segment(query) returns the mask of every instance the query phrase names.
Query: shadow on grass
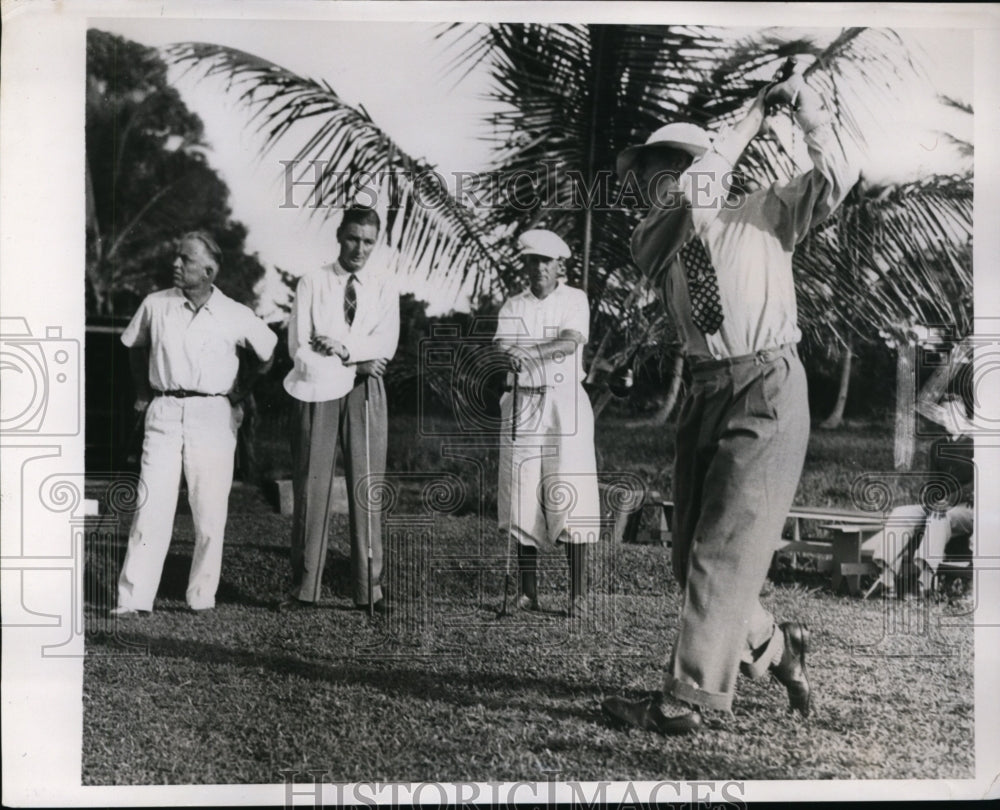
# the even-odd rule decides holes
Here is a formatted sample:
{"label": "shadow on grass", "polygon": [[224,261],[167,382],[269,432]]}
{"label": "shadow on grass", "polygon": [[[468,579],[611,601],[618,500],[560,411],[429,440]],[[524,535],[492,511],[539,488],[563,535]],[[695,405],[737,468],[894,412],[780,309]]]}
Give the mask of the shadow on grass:
{"label": "shadow on grass", "polygon": [[[268,582],[252,581],[243,567],[228,565],[225,558],[216,598],[217,604],[232,604],[253,607],[269,607],[284,594],[291,583],[290,549],[286,546],[242,544],[240,552],[250,551],[277,558],[281,562],[263,561],[261,567],[269,573]],[[127,541],[119,540],[115,542],[90,545],[86,550],[84,572],[85,604],[99,608],[114,606],[117,602],[117,583],[126,552]],[[184,601],[190,572],[193,544],[175,541],[165,560],[156,599]],[[330,548],[327,555],[322,581],[323,589],[335,595],[349,598],[353,596],[350,558]]]}
{"label": "shadow on grass", "polygon": [[[495,673],[470,671],[462,668],[435,668],[431,670],[401,666],[380,669],[372,666],[370,662],[331,664],[310,661],[294,656],[235,649],[221,645],[186,639],[129,633],[129,641],[145,648],[149,656],[165,658],[186,658],[196,663],[214,666],[227,665],[255,670],[263,668],[279,676],[291,676],[329,685],[360,686],[377,689],[388,696],[406,697],[428,702],[440,701],[459,707],[480,706],[490,710],[508,711],[514,709],[544,712],[551,717],[584,720],[611,727],[604,719],[598,706],[606,690],[599,684],[585,686],[558,678],[527,677],[505,674],[501,682]],[[532,693],[557,698],[587,698],[593,704],[593,710],[576,710],[540,705],[538,701],[524,698]]]}

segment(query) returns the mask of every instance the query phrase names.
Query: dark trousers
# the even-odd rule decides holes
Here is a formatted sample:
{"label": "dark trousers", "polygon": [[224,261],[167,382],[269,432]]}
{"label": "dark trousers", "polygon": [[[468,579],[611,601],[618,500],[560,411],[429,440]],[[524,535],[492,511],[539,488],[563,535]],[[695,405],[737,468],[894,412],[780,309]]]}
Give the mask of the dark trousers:
{"label": "dark trousers", "polygon": [[[355,604],[364,605],[382,598],[380,583],[383,559],[381,516],[377,486],[384,475],[386,458],[387,414],[383,380],[365,377],[345,397],[323,402],[297,402],[292,437],[294,509],[291,549],[293,583],[292,594],[303,601],[315,602],[319,599],[330,528],[330,516],[337,448],[343,452],[349,507],[352,593]],[[373,596],[368,593],[368,543],[372,550]],[[365,401],[367,389],[368,445],[366,460]]]}
{"label": "dark trousers", "polygon": [[678,429],[673,483],[675,504],[672,553],[673,572],[684,591],[680,622],[665,676],[664,692],[701,707],[726,710],[730,709],[740,668],[751,677],[761,676],[784,646],[771,614],[760,605],[759,594],[801,475],[809,434],[809,416],[805,374],[793,346],[773,351],[766,360],[693,371],[693,385],[682,407]]}

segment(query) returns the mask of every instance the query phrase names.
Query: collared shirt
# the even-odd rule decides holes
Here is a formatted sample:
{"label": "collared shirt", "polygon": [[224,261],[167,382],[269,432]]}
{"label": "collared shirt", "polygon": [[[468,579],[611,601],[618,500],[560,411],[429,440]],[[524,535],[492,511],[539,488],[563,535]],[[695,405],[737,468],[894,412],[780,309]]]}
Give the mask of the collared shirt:
{"label": "collared shirt", "polygon": [[399,338],[399,296],[393,278],[386,273],[377,274],[367,266],[354,274],[357,305],[353,323],[348,327],[344,312],[345,291],[350,274],[335,262],[302,277],[298,283],[288,328],[289,353],[295,364],[284,383],[286,390],[295,398],[306,402],[325,401],[343,396],[345,370],[336,358],[322,358],[310,349],[312,336],[321,335],[343,343],[349,353],[348,370],[353,374],[353,364],[380,358],[390,359],[394,356]]}
{"label": "collared shirt", "polygon": [[[857,169],[851,166],[836,139],[830,120],[810,120],[800,113],[798,119],[814,169],[793,179],[752,193],[728,203],[725,186],[740,152],[730,132],[719,134],[711,150],[695,161],[679,180],[686,204],[670,207],[654,207],[633,233],[631,245],[635,262],[650,278],[659,279],[686,354],[693,359],[715,359],[745,355],[801,339],[798,325],[792,262],[794,248],[810,230],[834,211],[859,177]],[[719,331],[707,336],[693,324],[685,271],[678,254],[694,229],[705,245],[717,275],[724,319]]]}
{"label": "collared shirt", "polygon": [[249,347],[263,361],[270,359],[277,341],[275,334],[247,307],[235,301],[213,287],[209,299],[197,311],[180,290],[175,288],[152,293],[145,298],[121,337],[122,343],[129,348],[149,346],[150,350],[149,361],[149,382],[153,389],[161,391],[181,389],[209,394],[226,394],[232,389],[240,367],[236,347]]}
{"label": "collared shirt", "polygon": [[[507,300],[501,307],[495,339],[509,343],[514,342],[527,346],[548,342],[557,338],[563,331],[572,330],[583,335],[583,344],[577,344],[570,363],[566,362],[567,358],[557,356],[544,361],[541,367],[534,369],[527,367],[519,374],[518,383],[524,386],[557,386],[577,384],[583,381],[582,347],[589,339],[590,312],[586,295],[583,291],[558,282],[554,290],[543,299],[537,298],[529,288]],[[512,375],[508,375],[508,385],[513,382]]]}

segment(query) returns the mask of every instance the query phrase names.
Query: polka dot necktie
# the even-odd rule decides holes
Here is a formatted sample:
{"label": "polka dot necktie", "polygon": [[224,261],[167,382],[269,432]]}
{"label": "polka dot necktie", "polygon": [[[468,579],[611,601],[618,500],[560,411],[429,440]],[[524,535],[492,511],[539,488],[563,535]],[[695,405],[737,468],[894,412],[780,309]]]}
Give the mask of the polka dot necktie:
{"label": "polka dot necktie", "polygon": [[357,309],[357,294],[355,286],[355,276],[351,274],[346,286],[344,302],[344,313],[346,324],[350,327],[353,323]]}
{"label": "polka dot necktie", "polygon": [[685,268],[693,323],[704,333],[708,335],[716,333],[723,322],[721,299],[716,274],[704,245],[698,237],[694,235],[682,249],[680,253]]}

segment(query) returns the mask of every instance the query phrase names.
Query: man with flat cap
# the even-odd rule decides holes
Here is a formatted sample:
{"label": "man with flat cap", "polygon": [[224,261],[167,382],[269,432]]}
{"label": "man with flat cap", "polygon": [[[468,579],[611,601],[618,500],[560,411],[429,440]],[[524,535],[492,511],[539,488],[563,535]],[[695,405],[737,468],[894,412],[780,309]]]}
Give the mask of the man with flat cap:
{"label": "man with flat cap", "polygon": [[571,255],[568,245],[553,231],[537,229],[523,232],[518,242],[529,280],[529,287],[506,301],[499,312],[496,345],[512,361],[505,392],[501,400],[501,433],[498,504],[500,530],[517,546],[520,585],[519,608],[538,611],[537,576],[538,550],[564,544],[569,562],[569,617],[586,617],[586,546],[597,541],[600,517],[593,433],[593,411],[583,387],[582,353],[589,336],[590,309],[584,291],[567,286],[560,278],[563,260]]}
{"label": "man with flat cap", "polygon": [[[632,236],[632,255],[641,269],[659,283],[681,337],[693,382],[679,415],[673,478],[672,568],[683,594],[679,624],[661,690],[645,700],[607,699],[602,709],[617,722],[665,734],[686,734],[701,727],[701,710],[731,710],[738,672],[757,678],[770,672],[787,688],[791,708],[807,716],[812,698],[805,665],[809,629],[797,620],[777,624],[758,597],[801,473],[810,429],[805,375],[795,348],[800,338],[791,260],[795,246],[839,205],[858,177],[840,148],[822,99],[798,74],[764,88],[741,123],[711,139],[706,132],[691,124],[670,124],[654,132],[643,146],[627,148],[619,157],[619,175],[633,173],[649,189],[651,208]],[[727,195],[733,167],[765,121],[765,107],[785,103],[791,106],[814,167],[804,174],[735,199]]]}

